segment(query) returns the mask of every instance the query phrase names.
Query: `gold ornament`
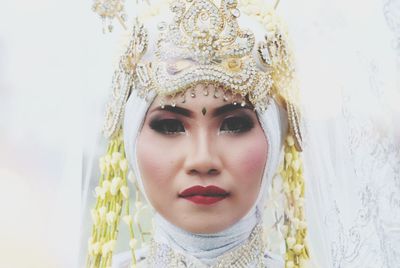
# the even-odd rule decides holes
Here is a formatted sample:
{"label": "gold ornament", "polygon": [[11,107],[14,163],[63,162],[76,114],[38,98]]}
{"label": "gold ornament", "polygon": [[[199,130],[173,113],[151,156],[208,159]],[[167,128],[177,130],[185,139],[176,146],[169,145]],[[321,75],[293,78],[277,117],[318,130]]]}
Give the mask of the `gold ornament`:
{"label": "gold ornament", "polygon": [[124,1],[122,0],[94,0],[93,6],[92,7],[93,11],[99,15],[102,18],[103,22],[103,32],[106,32],[106,27],[110,33],[113,30],[112,19],[117,18],[121,25],[126,29],[125,23],[126,19],[126,16],[124,12]]}
{"label": "gold ornament", "polygon": [[106,110],[106,118],[103,130],[104,135],[108,138],[112,137],[120,126],[125,105],[128,98],[135,83],[136,75],[135,70],[139,71],[140,68],[136,69],[137,65],[141,58],[147,50],[148,41],[147,32],[143,25],[137,19],[132,28],[132,37],[128,46],[119,63],[119,67],[114,74],[113,79],[113,89],[111,99],[108,104]]}

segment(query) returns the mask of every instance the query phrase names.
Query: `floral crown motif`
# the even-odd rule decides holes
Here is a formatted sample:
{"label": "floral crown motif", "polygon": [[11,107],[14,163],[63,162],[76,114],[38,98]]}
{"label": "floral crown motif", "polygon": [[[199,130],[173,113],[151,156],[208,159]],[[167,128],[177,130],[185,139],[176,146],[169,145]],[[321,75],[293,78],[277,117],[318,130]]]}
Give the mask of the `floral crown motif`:
{"label": "floral crown motif", "polygon": [[[137,18],[132,29],[132,37],[125,53],[120,60],[119,67],[114,75],[112,100],[108,106],[104,131],[106,137],[111,137],[120,126],[125,103],[132,90],[136,91],[139,96],[144,97],[154,93],[162,97],[171,97],[171,105],[175,106],[177,101],[185,102],[185,92],[197,84],[214,85],[218,92],[214,92],[215,97],[222,95],[227,98],[225,93],[229,91],[234,103],[243,102],[246,97],[260,112],[267,109],[270,99],[274,97],[285,105],[288,112],[290,130],[295,138],[297,148],[301,151],[301,134],[299,120],[299,114],[290,97],[293,77],[293,69],[285,38],[278,29],[274,29],[274,35],[267,34],[264,40],[258,44],[257,53],[253,53],[255,46],[255,37],[252,31],[240,28],[237,20],[240,15],[237,0],[221,0],[218,7],[212,0],[179,0],[170,2],[170,9],[174,15],[170,24],[164,21],[158,23],[158,38],[155,42],[154,58],[150,61],[143,60],[149,46],[148,32],[144,25]],[[195,97],[195,92],[191,92],[191,96]]]}

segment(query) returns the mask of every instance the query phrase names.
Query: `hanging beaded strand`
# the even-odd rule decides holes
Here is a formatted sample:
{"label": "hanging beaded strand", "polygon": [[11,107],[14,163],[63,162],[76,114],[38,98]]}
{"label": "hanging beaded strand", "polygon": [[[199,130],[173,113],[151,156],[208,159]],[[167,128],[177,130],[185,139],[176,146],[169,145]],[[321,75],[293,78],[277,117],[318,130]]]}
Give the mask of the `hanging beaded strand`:
{"label": "hanging beaded strand", "polygon": [[289,134],[285,141],[285,147],[284,166],[281,172],[281,176],[283,180],[283,188],[287,203],[285,207],[285,229],[286,253],[285,261],[286,263],[286,268],[301,268],[306,266],[306,263],[309,258],[309,251],[306,243],[307,229],[307,225],[305,219],[304,200],[305,184],[303,174],[303,169],[300,154],[296,148],[294,138]]}
{"label": "hanging beaded strand", "polygon": [[[96,201],[95,208],[91,210],[92,219],[93,223],[91,235],[88,242],[88,254],[86,263],[86,267],[95,268],[106,268],[111,266],[113,253],[117,239],[119,228],[119,223],[124,203],[126,213],[123,219],[130,224],[130,230],[131,240],[135,238],[132,226],[132,221],[128,219],[129,213],[129,189],[127,183],[127,178],[128,164],[125,155],[125,151],[122,136],[122,130],[119,129],[114,138],[110,139],[106,155],[100,158],[99,166],[101,174],[99,184],[95,189]],[[132,256],[133,262],[136,263],[135,255],[133,250]]]}

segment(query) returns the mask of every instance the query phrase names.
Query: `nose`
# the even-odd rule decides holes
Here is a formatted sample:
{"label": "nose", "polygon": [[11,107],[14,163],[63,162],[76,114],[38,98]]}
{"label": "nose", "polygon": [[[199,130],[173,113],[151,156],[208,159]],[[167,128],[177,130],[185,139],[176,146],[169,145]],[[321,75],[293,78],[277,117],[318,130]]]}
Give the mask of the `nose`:
{"label": "nose", "polygon": [[218,153],[218,148],[214,139],[206,134],[208,133],[200,133],[194,137],[190,138],[190,144],[188,147],[187,153],[185,161],[185,170],[188,175],[193,175],[197,176],[204,177],[214,176],[220,174],[221,170],[221,160]]}

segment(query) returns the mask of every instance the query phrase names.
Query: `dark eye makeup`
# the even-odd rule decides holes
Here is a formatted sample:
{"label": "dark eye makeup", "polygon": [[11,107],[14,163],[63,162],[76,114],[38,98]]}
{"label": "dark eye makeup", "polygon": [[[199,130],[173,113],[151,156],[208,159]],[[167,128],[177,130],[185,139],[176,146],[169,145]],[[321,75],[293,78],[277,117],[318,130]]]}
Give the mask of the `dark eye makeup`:
{"label": "dark eye makeup", "polygon": [[157,118],[150,121],[150,128],[154,130],[159,133],[167,135],[172,135],[181,133],[185,133],[185,129],[181,121],[177,119],[159,119]]}
{"label": "dark eye makeup", "polygon": [[220,132],[233,133],[242,133],[246,132],[250,130],[254,127],[254,123],[252,119],[248,116],[246,115],[234,115],[236,116],[231,116],[227,117],[223,120],[220,128]]}
{"label": "dark eye makeup", "polygon": [[[234,115],[229,115],[222,119],[219,130],[220,133],[228,133],[237,134],[244,133],[251,130],[254,126],[253,120],[249,115],[243,114],[238,115],[232,114]],[[174,118],[161,118],[157,117],[152,119],[149,124],[150,128],[159,133],[165,135],[174,135],[183,133],[186,131],[183,123],[180,119]]]}

